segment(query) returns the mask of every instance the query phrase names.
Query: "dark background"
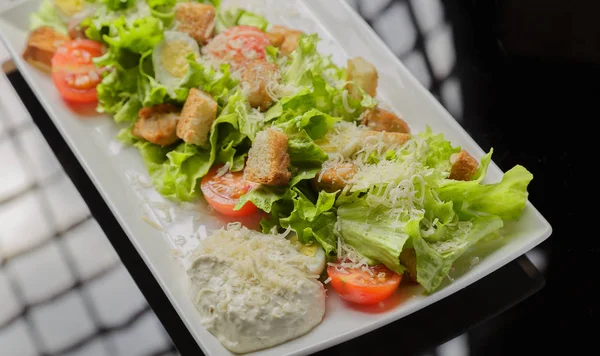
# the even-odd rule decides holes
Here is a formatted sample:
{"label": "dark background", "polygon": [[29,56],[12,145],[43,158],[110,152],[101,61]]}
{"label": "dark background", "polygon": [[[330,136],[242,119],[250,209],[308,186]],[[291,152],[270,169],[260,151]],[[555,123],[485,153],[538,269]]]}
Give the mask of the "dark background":
{"label": "dark background", "polygon": [[548,220],[553,227],[553,235],[540,246],[547,259],[546,284],[543,289],[507,312],[472,330],[468,336],[472,355],[497,355],[567,351],[571,354],[594,350],[596,346],[600,277],[597,272],[600,250],[593,215],[596,192],[594,169],[598,150],[595,146],[598,112],[600,68],[600,1],[530,0],[448,0],[444,2],[447,18],[454,28],[454,39],[457,52],[457,72],[463,91],[463,125],[484,149],[493,146],[497,154],[493,159],[504,171],[519,163],[525,166],[535,175],[530,190],[530,200]]}

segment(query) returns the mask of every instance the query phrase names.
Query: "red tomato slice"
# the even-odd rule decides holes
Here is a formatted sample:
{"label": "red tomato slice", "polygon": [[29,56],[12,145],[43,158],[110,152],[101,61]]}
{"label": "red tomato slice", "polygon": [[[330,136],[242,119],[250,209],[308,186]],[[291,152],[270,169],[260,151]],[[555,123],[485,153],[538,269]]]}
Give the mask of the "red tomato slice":
{"label": "red tomato slice", "polygon": [[97,94],[96,87],[102,80],[101,74],[103,69],[98,68],[93,64],[92,59],[103,54],[103,45],[95,41],[84,39],[76,39],[66,43],[57,50],[52,59],[52,75],[53,81],[61,96],[67,101],[77,103],[92,103],[97,101]]}
{"label": "red tomato slice", "polygon": [[240,197],[255,187],[257,184],[245,180],[243,176],[243,171],[235,172],[229,172],[217,177],[218,170],[223,166],[214,166],[201,181],[201,189],[209,205],[222,214],[235,217],[247,216],[257,212],[257,208],[253,203],[247,202],[240,210],[233,210]]}
{"label": "red tomato slice", "polygon": [[343,298],[354,303],[366,305],[376,304],[390,297],[399,286],[402,277],[388,268],[384,264],[374,266],[370,267],[372,275],[368,272],[361,269],[346,269],[342,270],[336,266],[328,266],[327,271],[328,275],[331,279],[330,282],[335,291]]}
{"label": "red tomato slice", "polygon": [[265,33],[258,28],[253,26],[235,26],[224,31],[214,37],[207,45],[205,49],[210,55],[223,60],[235,66],[241,65],[245,62],[260,59],[266,58],[266,52],[265,48],[270,44],[269,40]]}

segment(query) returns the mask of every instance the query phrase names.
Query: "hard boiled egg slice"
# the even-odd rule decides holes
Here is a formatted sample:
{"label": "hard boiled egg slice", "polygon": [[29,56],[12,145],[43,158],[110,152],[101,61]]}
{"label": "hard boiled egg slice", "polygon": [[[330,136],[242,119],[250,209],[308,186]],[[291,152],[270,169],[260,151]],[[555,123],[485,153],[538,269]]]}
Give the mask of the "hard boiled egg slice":
{"label": "hard boiled egg slice", "polygon": [[320,275],[323,271],[326,265],[326,258],[324,250],[317,243],[313,242],[309,244],[304,244],[299,241],[297,236],[293,235],[288,239],[290,242],[302,255],[306,257],[305,262],[305,266],[309,272],[316,275]]}
{"label": "hard boiled egg slice", "polygon": [[172,91],[176,89],[180,86],[181,81],[185,76],[189,69],[189,64],[186,57],[192,53],[198,58],[200,54],[199,46],[196,41],[188,35],[182,32],[174,31],[165,31],[164,38],[154,49],[152,55],[152,59],[155,75],[155,79],[160,83],[166,86],[168,90]]}
{"label": "hard boiled egg slice", "polygon": [[66,19],[70,19],[74,15],[82,11],[88,5],[85,0],[54,0],[54,5],[56,10],[58,10],[59,15],[63,15]]}

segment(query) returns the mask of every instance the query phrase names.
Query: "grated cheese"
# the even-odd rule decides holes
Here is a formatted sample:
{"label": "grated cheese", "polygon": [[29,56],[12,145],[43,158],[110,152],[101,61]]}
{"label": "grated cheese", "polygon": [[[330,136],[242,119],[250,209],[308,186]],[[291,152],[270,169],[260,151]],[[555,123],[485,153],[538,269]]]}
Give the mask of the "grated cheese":
{"label": "grated cheese", "polygon": [[230,163],[228,162],[226,162],[225,165],[224,165],[217,170],[215,177],[220,177],[224,176],[227,172],[229,172],[230,167]]}

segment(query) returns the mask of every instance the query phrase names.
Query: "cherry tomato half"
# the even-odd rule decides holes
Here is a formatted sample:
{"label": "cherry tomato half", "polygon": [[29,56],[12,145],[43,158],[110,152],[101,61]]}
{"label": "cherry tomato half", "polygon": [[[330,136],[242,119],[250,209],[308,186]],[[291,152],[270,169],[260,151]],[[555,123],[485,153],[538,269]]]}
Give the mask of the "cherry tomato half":
{"label": "cherry tomato half", "polygon": [[233,210],[240,197],[255,187],[257,184],[245,180],[243,176],[243,171],[235,172],[228,172],[222,175],[218,176],[218,171],[223,166],[214,166],[201,181],[201,189],[209,205],[222,214],[236,217],[247,216],[254,213],[259,209],[251,202],[247,202],[243,207],[238,210]]}
{"label": "cherry tomato half", "polygon": [[258,28],[253,26],[234,26],[218,34],[207,44],[205,48],[208,54],[221,59],[235,66],[241,65],[245,62],[260,59],[266,58],[266,52],[265,48],[270,44],[269,40],[266,34]]}
{"label": "cherry tomato half", "polygon": [[92,61],[92,59],[103,54],[103,45],[95,41],[84,39],[77,39],[68,42],[58,48],[52,59],[52,75],[53,81],[60,95],[67,101],[75,103],[92,103],[97,101],[97,94],[96,87],[102,80],[102,69],[96,67]]}
{"label": "cherry tomato half", "polygon": [[385,266],[385,265],[381,264],[369,268],[372,274],[359,268],[351,269],[346,268],[342,269],[335,265],[328,266],[327,271],[328,275],[331,279],[330,282],[335,291],[343,298],[354,303],[366,305],[376,304],[390,297],[400,284],[402,277]]}

